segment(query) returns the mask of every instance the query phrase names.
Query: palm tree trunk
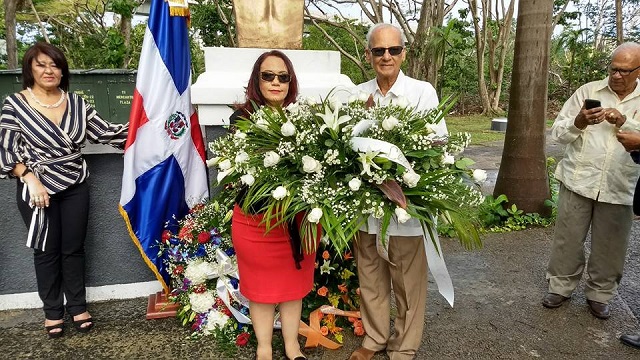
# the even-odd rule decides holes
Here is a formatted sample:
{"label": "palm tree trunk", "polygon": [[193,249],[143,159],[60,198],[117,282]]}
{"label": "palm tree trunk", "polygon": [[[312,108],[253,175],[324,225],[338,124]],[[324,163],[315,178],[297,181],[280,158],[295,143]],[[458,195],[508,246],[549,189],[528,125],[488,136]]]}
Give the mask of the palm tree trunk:
{"label": "palm tree trunk", "polygon": [[520,0],[519,2],[512,83],[509,106],[508,124],[501,164],[493,196],[505,194],[510,202],[526,212],[549,215],[551,209],[544,205],[545,200],[550,198],[550,193],[544,149],[545,139],[545,122],[547,102],[550,35],[551,37],[553,0]]}

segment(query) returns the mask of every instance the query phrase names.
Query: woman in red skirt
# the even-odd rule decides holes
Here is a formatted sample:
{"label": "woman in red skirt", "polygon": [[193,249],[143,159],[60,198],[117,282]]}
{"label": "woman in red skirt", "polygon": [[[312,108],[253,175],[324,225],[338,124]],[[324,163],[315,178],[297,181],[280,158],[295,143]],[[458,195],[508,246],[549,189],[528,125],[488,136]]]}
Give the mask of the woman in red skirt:
{"label": "woman in red skirt", "polygon": [[[278,304],[287,359],[306,359],[302,353],[298,341],[298,330],[301,316],[302,298],[312,290],[315,259],[315,254],[303,254],[298,229],[300,218],[296,223],[275,228],[265,234],[266,230],[265,224],[261,224],[262,214],[245,214],[236,203],[232,219],[232,240],[237,256],[240,279],[240,291],[250,302],[250,315],[258,343],[256,359],[272,359],[272,339],[275,309]],[[298,93],[298,85],[292,64],[286,55],[279,51],[274,50],[263,54],[255,62],[246,90],[246,102],[240,106],[230,118],[232,125],[239,116],[249,116],[253,111],[253,104],[277,108],[286,106],[296,100]],[[241,203],[243,197],[242,191],[237,203]]]}

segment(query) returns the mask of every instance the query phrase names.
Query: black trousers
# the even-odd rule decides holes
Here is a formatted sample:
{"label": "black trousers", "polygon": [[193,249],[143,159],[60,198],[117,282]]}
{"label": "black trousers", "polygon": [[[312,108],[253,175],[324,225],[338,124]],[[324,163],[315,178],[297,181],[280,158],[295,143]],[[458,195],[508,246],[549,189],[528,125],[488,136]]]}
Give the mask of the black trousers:
{"label": "black trousers", "polygon": [[[66,309],[70,316],[78,315],[86,311],[85,268],[85,255],[84,246],[87,229],[89,206],[89,187],[87,183],[83,182],[56,194],[50,195],[50,206],[46,208],[45,213],[49,220],[48,239],[44,251],[34,250],[34,261],[38,292],[43,304],[43,308],[46,318],[52,320],[62,319],[64,315],[64,297],[67,297]],[[21,195],[24,184],[18,182],[17,191],[17,200],[18,208],[28,229],[33,211],[26,202],[22,200]]]}

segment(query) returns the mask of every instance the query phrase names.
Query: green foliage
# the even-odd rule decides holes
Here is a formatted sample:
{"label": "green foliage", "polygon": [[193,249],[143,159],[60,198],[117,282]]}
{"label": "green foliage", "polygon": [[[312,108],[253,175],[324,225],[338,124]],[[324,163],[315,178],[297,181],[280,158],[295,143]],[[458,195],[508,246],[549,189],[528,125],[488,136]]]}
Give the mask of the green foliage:
{"label": "green foliage", "polygon": [[[337,27],[323,24],[318,25],[333,38],[339,46],[360,61],[364,62],[364,50],[360,42],[350,34],[347,30]],[[330,42],[318,27],[309,25],[305,27],[305,32],[303,36],[303,48],[306,50],[338,50],[336,46]],[[369,68],[364,72],[360,69],[358,65],[343,55],[341,57],[341,72],[346,75],[356,84],[362,83],[374,77],[374,72]],[[351,29],[360,36],[360,39],[364,41],[368,29],[365,25],[360,24],[353,20],[342,20],[340,24]]]}
{"label": "green foliage", "polygon": [[[198,34],[201,39],[204,46],[222,46],[227,47],[232,46],[232,40],[235,35],[235,24],[231,22],[231,35],[222,18],[224,18],[230,21],[232,13],[231,0],[221,0],[216,2],[205,0],[198,0],[198,5],[190,6],[191,16],[191,23],[192,27]],[[220,8],[215,4],[220,2]]]}
{"label": "green foliage", "polygon": [[142,1],[132,0],[110,0],[107,6],[109,10],[125,18],[132,18],[134,10],[139,6]]}
{"label": "green foliage", "polygon": [[553,223],[554,218],[544,218],[536,213],[525,213],[514,204],[507,206],[508,198],[503,194],[495,198],[492,196],[487,196],[482,204],[478,207],[480,221],[482,221],[483,229],[490,232],[504,232],[522,230],[532,226],[540,226],[547,227]]}

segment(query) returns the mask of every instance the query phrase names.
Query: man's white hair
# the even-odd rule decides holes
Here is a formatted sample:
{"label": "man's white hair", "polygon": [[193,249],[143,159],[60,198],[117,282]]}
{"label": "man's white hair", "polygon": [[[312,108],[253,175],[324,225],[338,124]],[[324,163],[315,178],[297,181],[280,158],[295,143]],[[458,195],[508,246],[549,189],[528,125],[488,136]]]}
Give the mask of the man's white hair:
{"label": "man's white hair", "polygon": [[634,55],[640,57],[640,44],[635,42],[625,42],[616,47],[613,51],[611,55],[612,58],[616,55],[621,52],[628,52],[626,51],[636,54]]}
{"label": "man's white hair", "polygon": [[390,28],[395,29],[398,33],[400,37],[402,42],[403,47],[406,42],[406,38],[402,30],[397,26],[392,24],[386,23],[377,23],[370,28],[366,35],[367,44],[368,48],[371,48],[371,42],[372,34],[379,29],[386,28]]}

